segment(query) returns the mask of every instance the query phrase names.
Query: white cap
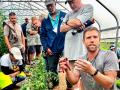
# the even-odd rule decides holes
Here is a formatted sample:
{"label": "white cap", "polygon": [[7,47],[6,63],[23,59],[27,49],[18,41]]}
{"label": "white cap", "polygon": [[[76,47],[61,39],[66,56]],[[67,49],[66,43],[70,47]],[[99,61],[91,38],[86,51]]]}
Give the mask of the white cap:
{"label": "white cap", "polygon": [[21,54],[20,49],[16,47],[12,47],[10,50],[10,53],[14,55],[12,56],[16,57],[14,58],[18,60],[24,59],[23,58]]}
{"label": "white cap", "polygon": [[113,43],[110,47],[110,49],[114,49],[115,47],[115,45]]}
{"label": "white cap", "polygon": [[50,4],[55,3],[55,0],[45,0],[45,4],[46,6]]}

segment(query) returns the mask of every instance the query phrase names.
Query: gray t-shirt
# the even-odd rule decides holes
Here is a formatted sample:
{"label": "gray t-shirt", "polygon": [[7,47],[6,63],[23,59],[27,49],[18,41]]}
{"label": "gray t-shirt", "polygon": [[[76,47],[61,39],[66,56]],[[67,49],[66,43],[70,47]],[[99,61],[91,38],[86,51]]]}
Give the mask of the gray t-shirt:
{"label": "gray t-shirt", "polygon": [[[116,70],[116,71],[120,69],[119,68],[117,60],[118,60],[116,54],[114,52],[110,51],[99,51],[99,52],[96,58],[91,62],[94,67],[100,71],[98,72],[104,73],[105,71]],[[100,85],[96,83],[92,76],[84,72],[81,72],[79,71],[81,75],[81,79],[83,83],[83,85],[85,89],[86,90],[117,90],[116,86],[114,84],[113,88],[109,89],[105,89]],[[84,59],[85,61],[87,57],[85,55]]]}
{"label": "gray t-shirt", "polygon": [[[75,34],[77,35],[72,35],[73,29],[72,29],[66,33],[65,41],[64,52],[64,56],[68,58],[70,60],[75,60],[82,56],[86,54],[86,48],[85,48],[82,40],[83,38],[83,32],[79,33]],[[63,23],[64,23],[70,19],[74,19],[75,18],[79,19],[82,23],[84,23],[88,20],[91,20],[93,16],[93,7],[91,5],[87,4],[88,5],[84,5],[84,6],[80,8],[81,9],[76,12],[71,12],[66,15],[63,21]]]}
{"label": "gray t-shirt", "polygon": [[[14,26],[9,20],[7,23],[10,27],[14,29],[15,33],[12,31],[14,30],[12,30],[6,25],[5,25],[4,30],[4,34],[6,37],[7,35],[11,46],[14,47],[18,47],[20,50],[23,46],[22,39],[22,28],[21,27],[17,22]],[[16,36],[16,37],[15,38],[15,36]]]}

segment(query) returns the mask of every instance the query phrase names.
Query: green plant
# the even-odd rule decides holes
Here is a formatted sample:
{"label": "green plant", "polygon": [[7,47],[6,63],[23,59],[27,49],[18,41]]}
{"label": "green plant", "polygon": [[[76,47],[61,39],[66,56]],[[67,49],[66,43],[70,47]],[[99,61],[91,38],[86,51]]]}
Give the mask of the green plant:
{"label": "green plant", "polygon": [[25,84],[24,82],[21,88],[21,90],[47,90],[47,86],[46,77],[47,73],[45,69],[44,59],[42,57],[38,60],[36,60],[34,61],[34,65],[31,69],[30,67],[29,70],[32,74],[33,75],[29,77],[25,80]]}
{"label": "green plant", "polygon": [[43,57],[41,56],[42,57],[38,60],[34,60],[34,66],[33,64],[32,68],[28,67],[26,69],[32,73],[32,76],[28,77],[27,78],[23,84],[22,85],[21,90],[50,90],[47,88],[52,88],[53,86],[52,80],[56,81],[57,83],[58,81],[58,75],[52,72],[47,72],[45,69],[45,62],[43,61],[45,61]]}
{"label": "green plant", "polygon": [[4,40],[3,27],[3,22],[6,18],[3,14],[2,10],[1,12],[0,10],[0,56],[1,56],[5,53],[7,53],[7,48],[5,43]]}
{"label": "green plant", "polygon": [[59,79],[58,74],[57,74],[53,72],[47,72],[47,84],[49,89],[52,89],[53,87],[53,82],[56,83],[60,82],[59,81]]}

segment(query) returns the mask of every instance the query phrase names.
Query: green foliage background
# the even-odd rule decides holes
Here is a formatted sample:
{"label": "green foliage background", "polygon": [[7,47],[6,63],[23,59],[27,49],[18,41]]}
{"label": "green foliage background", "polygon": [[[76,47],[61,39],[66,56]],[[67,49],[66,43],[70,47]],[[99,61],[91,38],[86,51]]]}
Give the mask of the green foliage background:
{"label": "green foliage background", "polygon": [[[109,50],[110,45],[115,43],[113,42],[101,42],[100,45],[100,49],[103,50]],[[120,42],[118,42],[117,47],[118,49],[120,46]]]}
{"label": "green foliage background", "polygon": [[4,40],[3,27],[3,22],[6,18],[3,14],[2,10],[1,12],[0,10],[0,56],[2,56],[5,52],[6,54],[7,50]]}

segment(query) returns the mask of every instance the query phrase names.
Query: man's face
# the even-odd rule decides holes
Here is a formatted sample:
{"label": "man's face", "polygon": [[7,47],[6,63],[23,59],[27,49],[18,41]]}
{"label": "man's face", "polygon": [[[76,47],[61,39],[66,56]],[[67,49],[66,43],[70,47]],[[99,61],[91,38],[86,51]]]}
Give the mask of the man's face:
{"label": "man's face", "polygon": [[15,59],[15,57],[11,54],[10,54],[10,58],[12,62],[17,62],[19,60]]}
{"label": "man's face", "polygon": [[53,3],[51,4],[50,4],[46,6],[48,11],[50,14],[54,14],[56,10],[56,5],[57,4]]}
{"label": "man's face", "polygon": [[25,19],[25,23],[29,23],[29,19]]}
{"label": "man's face", "polygon": [[12,15],[14,16],[9,16],[10,21],[14,24],[17,22],[17,18],[16,15]]}
{"label": "man's face", "polygon": [[38,20],[36,19],[32,21],[32,24],[36,26],[38,25]]}
{"label": "man's face", "polygon": [[73,1],[68,1],[69,4],[71,9],[75,12],[78,11],[80,6],[81,0],[71,0]]}
{"label": "man's face", "polygon": [[87,31],[85,34],[84,43],[86,47],[89,52],[94,52],[99,48],[100,42],[100,38],[98,32],[94,30],[90,31]]}

